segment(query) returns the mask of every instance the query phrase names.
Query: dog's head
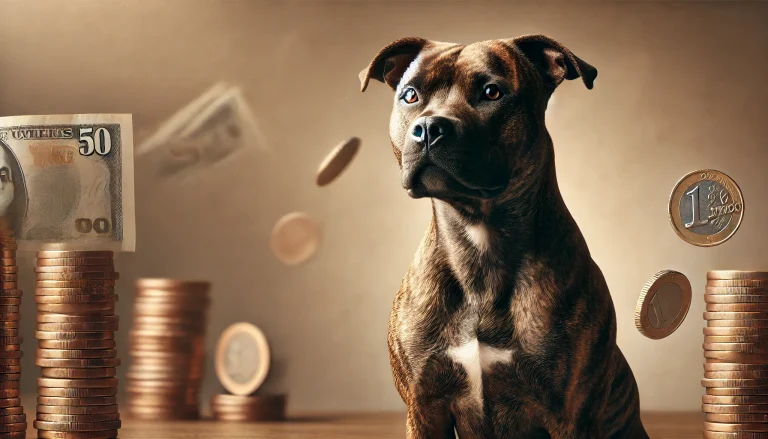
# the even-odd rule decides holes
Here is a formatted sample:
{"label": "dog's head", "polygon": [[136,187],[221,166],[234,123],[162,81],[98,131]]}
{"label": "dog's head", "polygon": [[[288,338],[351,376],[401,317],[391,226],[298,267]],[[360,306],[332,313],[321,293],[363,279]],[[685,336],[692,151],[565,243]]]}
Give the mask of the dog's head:
{"label": "dog's head", "polygon": [[550,141],[541,142],[543,136],[548,137],[544,124],[544,112],[551,94],[562,81],[581,77],[586,87],[591,89],[598,71],[557,42],[545,36],[531,35],[513,39],[485,41],[465,46],[410,37],[397,40],[383,48],[360,74],[362,92],[366,89],[370,78],[386,83],[395,91],[395,100],[390,123],[390,136],[395,155],[401,168],[402,184],[412,198],[431,197],[452,201],[495,199],[514,189],[514,181],[528,178],[547,166]]}

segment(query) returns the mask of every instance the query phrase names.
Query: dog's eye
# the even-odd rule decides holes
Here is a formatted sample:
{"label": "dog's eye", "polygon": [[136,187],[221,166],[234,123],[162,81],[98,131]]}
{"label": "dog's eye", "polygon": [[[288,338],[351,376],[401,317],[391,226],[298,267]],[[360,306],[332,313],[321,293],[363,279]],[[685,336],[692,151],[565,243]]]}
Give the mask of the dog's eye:
{"label": "dog's eye", "polygon": [[502,95],[501,91],[497,85],[492,84],[487,86],[486,85],[484,92],[484,97],[489,100],[494,101],[499,99]]}
{"label": "dog's eye", "polygon": [[407,88],[403,94],[402,98],[406,103],[411,104],[412,104],[418,101],[418,96],[413,88]]}

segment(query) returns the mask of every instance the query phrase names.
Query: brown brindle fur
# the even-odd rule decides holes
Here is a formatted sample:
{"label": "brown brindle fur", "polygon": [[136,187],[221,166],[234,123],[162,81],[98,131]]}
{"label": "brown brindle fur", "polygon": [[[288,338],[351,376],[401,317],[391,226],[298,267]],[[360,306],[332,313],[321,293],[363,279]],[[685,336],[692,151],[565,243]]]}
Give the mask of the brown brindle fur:
{"label": "brown brindle fur", "polygon": [[[360,76],[364,91],[370,78],[385,82],[397,92],[390,127],[392,145],[403,174],[403,184],[413,198],[432,197],[433,218],[394,301],[390,319],[388,342],[395,384],[408,408],[407,439],[479,438],[626,439],[648,438],[639,418],[639,396],[633,374],[617,344],[615,310],[603,275],[591,257],[586,242],[564,203],[557,184],[552,143],[544,124],[544,111],[551,93],[563,80],[581,77],[589,89],[598,72],[558,43],[544,36],[528,36],[510,40],[495,40],[465,46],[404,37],[383,48]],[[417,138],[415,127],[437,116],[444,117],[445,131],[430,148],[430,137]],[[487,81],[499,83],[505,93],[495,102],[474,97]],[[419,96],[419,102],[403,104],[400,94],[410,86]],[[460,346],[481,364],[478,371],[456,351]],[[473,239],[469,230],[481,230]],[[426,174],[430,164],[435,173]]]}

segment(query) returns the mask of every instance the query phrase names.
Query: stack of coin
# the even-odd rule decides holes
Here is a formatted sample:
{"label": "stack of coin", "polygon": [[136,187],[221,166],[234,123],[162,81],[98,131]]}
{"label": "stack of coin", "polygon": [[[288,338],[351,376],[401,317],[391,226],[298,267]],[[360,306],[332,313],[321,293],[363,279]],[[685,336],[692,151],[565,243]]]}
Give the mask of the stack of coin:
{"label": "stack of coin", "polygon": [[136,283],[137,290],[134,307],[133,326],[130,332],[130,352],[131,364],[127,375],[128,411],[133,418],[147,420],[192,419],[200,418],[198,396],[205,369],[205,358],[204,343],[209,297],[210,283],[167,279],[139,279]]}
{"label": "stack of coin", "polygon": [[20,399],[20,380],[22,351],[20,347],[22,340],[19,334],[19,308],[21,303],[22,291],[17,288],[17,281],[18,271],[15,257],[17,245],[13,236],[4,219],[0,219],[0,250],[2,257],[0,264],[0,414],[0,437],[12,439],[23,439],[26,435],[27,421]]}
{"label": "stack of coin", "polygon": [[708,271],[705,299],[707,305],[704,315],[707,325],[704,329],[704,355],[706,359],[702,384],[706,388],[702,408],[706,415],[704,438],[768,438],[768,272],[732,271]]}
{"label": "stack of coin", "polygon": [[244,422],[271,421],[280,421],[285,419],[287,398],[285,394],[281,394],[258,396],[247,396],[224,394],[217,394],[212,397],[210,403],[214,418],[219,421]]}
{"label": "stack of coin", "polygon": [[119,276],[114,268],[113,253],[109,251],[39,251],[37,255],[35,297],[37,308],[37,330],[35,334],[38,341],[35,363],[41,368],[41,376],[38,380],[38,397],[37,416],[34,424],[40,438],[65,437],[111,438],[117,436],[121,423],[116,401],[118,381],[115,377],[120,361],[117,357],[114,335],[118,327],[118,317],[114,314],[117,296],[114,292],[114,285]]}

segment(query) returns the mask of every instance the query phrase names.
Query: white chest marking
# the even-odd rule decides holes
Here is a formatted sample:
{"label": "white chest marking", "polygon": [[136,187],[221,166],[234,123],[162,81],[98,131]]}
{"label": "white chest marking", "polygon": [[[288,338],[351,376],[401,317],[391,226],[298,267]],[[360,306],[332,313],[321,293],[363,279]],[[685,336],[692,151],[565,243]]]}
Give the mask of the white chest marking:
{"label": "white chest marking", "polygon": [[467,237],[472,243],[476,248],[482,252],[486,251],[489,247],[489,234],[487,228],[482,224],[473,224],[465,226],[465,232]]}
{"label": "white chest marking", "polygon": [[479,343],[477,339],[473,339],[459,346],[452,347],[447,350],[447,355],[464,368],[466,372],[469,386],[469,392],[465,397],[479,408],[483,408],[483,373],[488,372],[493,365],[499,363],[508,363],[512,361],[513,349],[501,349]]}

